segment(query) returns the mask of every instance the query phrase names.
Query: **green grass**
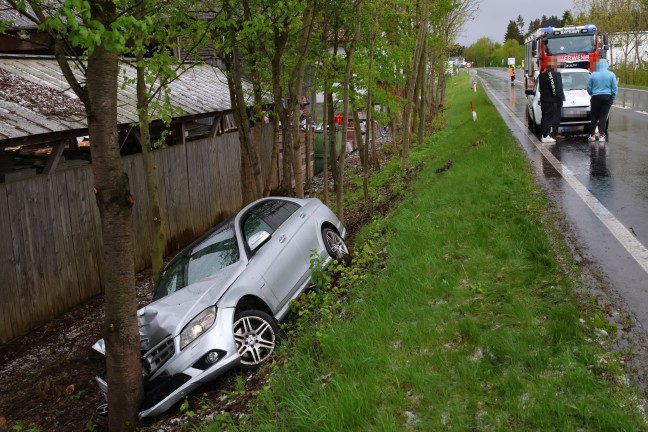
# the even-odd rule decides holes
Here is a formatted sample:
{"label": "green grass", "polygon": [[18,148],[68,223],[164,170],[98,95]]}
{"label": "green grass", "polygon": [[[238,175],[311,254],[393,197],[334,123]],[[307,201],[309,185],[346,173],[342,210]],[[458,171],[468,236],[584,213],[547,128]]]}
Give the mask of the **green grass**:
{"label": "green grass", "polygon": [[[597,321],[591,306],[580,305],[573,292],[573,282],[562,264],[571,262],[563,247],[546,234],[546,200],[535,183],[527,161],[484,92],[471,93],[466,73],[450,81],[444,129],[411,150],[412,163],[421,167],[409,188],[402,190],[403,200],[388,218],[379,218],[356,237],[356,247],[378,235],[387,262],[352,289],[344,317],[315,332],[284,344],[287,361],[272,374],[268,385],[258,396],[250,414],[241,420],[215,423],[207,430],[274,431],[430,431],[443,430],[516,431],[539,430],[572,431],[635,431],[648,429],[638,406],[638,393],[627,385],[617,358],[592,342]],[[470,110],[471,98],[478,114],[478,122],[473,122]]]}

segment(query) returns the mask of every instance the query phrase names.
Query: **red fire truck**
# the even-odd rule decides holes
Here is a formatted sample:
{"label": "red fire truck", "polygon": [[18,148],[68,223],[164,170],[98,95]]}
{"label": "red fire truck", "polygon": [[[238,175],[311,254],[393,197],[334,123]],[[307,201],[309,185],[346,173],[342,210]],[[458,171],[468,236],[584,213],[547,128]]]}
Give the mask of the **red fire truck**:
{"label": "red fire truck", "polygon": [[547,67],[548,62],[551,57],[555,58],[560,68],[582,68],[592,71],[596,62],[599,58],[607,58],[608,40],[607,35],[600,35],[598,30],[594,24],[588,24],[583,26],[568,26],[560,28],[549,27],[538,29],[525,39],[525,88],[533,88],[534,82],[541,69]]}

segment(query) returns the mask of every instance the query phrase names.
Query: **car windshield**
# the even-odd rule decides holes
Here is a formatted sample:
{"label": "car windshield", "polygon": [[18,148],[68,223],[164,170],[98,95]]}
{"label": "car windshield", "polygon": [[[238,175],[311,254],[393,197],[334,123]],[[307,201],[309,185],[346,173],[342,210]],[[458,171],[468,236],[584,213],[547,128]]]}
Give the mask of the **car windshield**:
{"label": "car windshield", "polygon": [[582,35],[577,35],[547,39],[545,47],[546,53],[549,55],[572,54],[581,53],[593,53],[596,47],[595,38],[595,34],[586,34]]}
{"label": "car windshield", "polygon": [[154,296],[154,301],[171,294],[193,283],[201,280],[238,261],[239,257],[238,247],[232,223],[219,227],[205,239],[186,253],[176,259],[164,270]]}
{"label": "car windshield", "polygon": [[586,90],[589,77],[589,73],[585,72],[573,72],[571,73],[562,73],[563,90],[567,91],[572,90]]}

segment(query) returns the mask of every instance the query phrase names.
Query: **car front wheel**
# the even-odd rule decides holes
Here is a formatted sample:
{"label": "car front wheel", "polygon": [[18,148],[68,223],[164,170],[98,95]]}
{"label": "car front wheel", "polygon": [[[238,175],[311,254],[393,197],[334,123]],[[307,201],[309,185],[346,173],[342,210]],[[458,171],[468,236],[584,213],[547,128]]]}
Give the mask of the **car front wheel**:
{"label": "car front wheel", "polygon": [[240,356],[240,364],[243,369],[256,369],[270,357],[276,345],[277,339],[277,325],[275,319],[267,313],[257,310],[248,310],[237,313],[234,318],[234,324],[233,329],[236,346]]}
{"label": "car front wheel", "polygon": [[342,238],[335,230],[328,227],[322,228],[322,235],[326,249],[328,253],[332,258],[337,259],[341,259],[350,254],[349,253],[347,246]]}

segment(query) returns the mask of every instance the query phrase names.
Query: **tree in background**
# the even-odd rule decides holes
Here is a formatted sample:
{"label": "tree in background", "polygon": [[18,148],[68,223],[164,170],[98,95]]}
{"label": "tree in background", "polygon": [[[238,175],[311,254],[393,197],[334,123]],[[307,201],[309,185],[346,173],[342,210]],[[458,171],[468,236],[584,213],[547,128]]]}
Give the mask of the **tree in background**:
{"label": "tree in background", "polygon": [[491,60],[494,65],[503,66],[507,66],[507,58],[515,58],[516,63],[520,64],[522,59],[524,58],[524,45],[519,44],[517,40],[507,40],[503,45],[495,46],[492,52],[491,56]]}
{"label": "tree in background", "polygon": [[536,18],[537,19],[531,20],[529,22],[529,26],[526,35],[527,36],[533,33],[537,30],[541,28],[541,24],[540,20]]}
{"label": "tree in background", "polygon": [[561,24],[562,26],[575,25],[575,21],[570,10],[565,10],[565,12],[564,12],[561,20]]}
{"label": "tree in background", "polygon": [[561,21],[557,16],[553,15],[549,17],[543,15],[540,22],[541,26],[539,27],[560,27],[561,25]]}
{"label": "tree in background", "polygon": [[511,40],[516,40],[519,44],[523,44],[523,36],[520,31],[519,27],[516,21],[510,20],[507,26],[506,32],[504,38],[504,42]]}
{"label": "tree in background", "polygon": [[491,59],[495,46],[494,42],[489,38],[485,37],[479,39],[473,44],[464,50],[465,57],[473,62],[473,67],[478,67],[491,66],[492,61]]}
{"label": "tree in background", "polygon": [[648,14],[642,0],[579,0],[576,5],[579,12],[578,17],[579,23],[590,22],[596,24],[600,31],[609,35],[610,39],[610,44],[618,48],[617,57],[613,57],[613,52],[609,52],[609,62],[615,68],[615,72],[622,83],[648,85],[648,71],[640,66],[648,61],[641,53],[642,36],[648,28]]}
{"label": "tree in background", "polygon": [[516,17],[516,24],[518,28],[519,33],[522,35],[523,35],[525,24],[523,17],[521,15],[518,15],[517,19]]}

